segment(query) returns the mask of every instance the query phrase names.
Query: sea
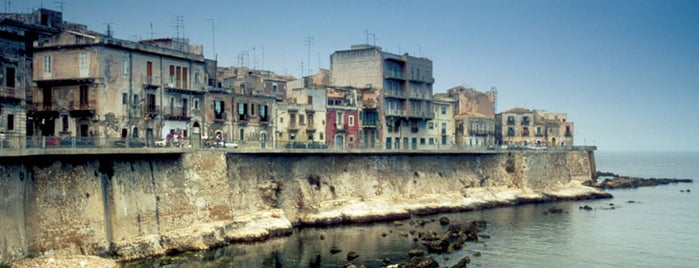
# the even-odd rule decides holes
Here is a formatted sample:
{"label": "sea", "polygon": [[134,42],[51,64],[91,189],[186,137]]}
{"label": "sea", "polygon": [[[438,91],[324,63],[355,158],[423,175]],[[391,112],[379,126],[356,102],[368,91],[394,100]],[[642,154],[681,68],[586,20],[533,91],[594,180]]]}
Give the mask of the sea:
{"label": "sea", "polygon": [[[466,257],[471,258],[468,267],[699,267],[699,187],[699,152],[616,152],[596,151],[597,170],[628,176],[648,178],[692,178],[695,183],[683,183],[632,189],[607,190],[615,197],[611,199],[572,201],[524,205],[475,211],[434,215],[393,222],[323,228],[296,228],[290,236],[274,238],[261,242],[235,244],[205,252],[194,252],[127,265],[127,267],[344,267],[349,263],[371,267],[381,267],[387,263],[395,263],[408,260],[408,250],[421,247],[414,239],[416,231],[442,233],[445,229],[438,219],[446,216],[452,223],[485,220],[489,223],[479,242],[469,242],[463,249],[442,255],[432,255],[442,267],[449,267]],[[350,261],[346,255],[352,250],[360,256]],[[564,210],[558,214],[547,213],[552,206]],[[420,221],[427,223],[420,227],[412,224]],[[583,210],[581,206],[590,206],[592,210]]]}

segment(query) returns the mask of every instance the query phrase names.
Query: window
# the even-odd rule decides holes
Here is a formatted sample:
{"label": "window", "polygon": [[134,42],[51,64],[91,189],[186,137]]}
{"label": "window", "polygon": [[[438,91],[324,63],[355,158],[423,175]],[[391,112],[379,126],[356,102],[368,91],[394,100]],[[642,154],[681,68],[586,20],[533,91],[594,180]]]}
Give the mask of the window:
{"label": "window", "polygon": [[312,128],[314,124],[313,115],[314,114],[309,114],[307,115],[308,119],[308,126],[309,124]]}
{"label": "window", "polygon": [[175,67],[172,65],[170,65],[169,68],[169,82],[171,86],[174,84],[175,72]]}
{"label": "window", "polygon": [[10,131],[14,130],[14,114],[8,114],[7,117],[7,130]]}
{"label": "window", "polygon": [[194,100],[194,110],[199,110],[199,100]]}
{"label": "window", "polygon": [[83,105],[87,105],[88,103],[88,86],[86,85],[81,85],[80,88],[80,104]]}
{"label": "window", "polygon": [[426,138],[425,140],[425,138],[420,138],[420,145],[425,145]]}
{"label": "window", "polygon": [[313,104],[313,97],[312,96],[308,96],[308,104]]}
{"label": "window", "polygon": [[[147,72],[146,74],[149,79],[152,77],[153,73],[153,63],[151,61],[147,61]],[[149,82],[151,82],[150,80]]]}
{"label": "window", "polygon": [[352,115],[348,116],[349,126],[354,126],[354,117],[355,116]]}
{"label": "window", "polygon": [[182,87],[185,88],[189,88],[188,85],[188,68],[184,67],[183,66],[182,77]]}
{"label": "window", "polygon": [[62,115],[62,131],[67,132],[69,128],[69,124],[68,115]]}
{"label": "window", "polygon": [[133,96],[133,105],[136,106],[140,103],[139,102],[138,96],[139,95],[135,94]]}
{"label": "window", "polygon": [[122,103],[123,105],[127,105],[128,103],[128,95],[127,93],[123,93],[122,96]]}
{"label": "window", "polygon": [[299,124],[303,125],[305,124],[304,115],[300,114],[299,117]]}
{"label": "window", "polygon": [[179,66],[178,65],[175,69],[175,75],[176,87],[179,88],[181,87],[182,81],[182,68]]}
{"label": "window", "polygon": [[80,55],[80,63],[79,61],[80,69],[83,70],[87,70],[88,68],[88,53],[86,52],[81,52]]}
{"label": "window", "polygon": [[5,69],[6,84],[7,87],[12,88],[16,87],[15,86],[15,69],[9,67]]}
{"label": "window", "polygon": [[122,74],[124,75],[128,75],[129,73],[129,61],[127,57],[125,55],[122,60]]}
{"label": "window", "polygon": [[447,109],[447,107],[441,107],[441,113],[442,115],[446,115]]}
{"label": "window", "polygon": [[434,138],[429,138],[429,143],[430,145],[434,145]]}
{"label": "window", "polygon": [[44,73],[51,73],[51,56],[49,55],[45,55],[43,59],[43,69]]}
{"label": "window", "polygon": [[250,105],[250,113],[253,117],[255,114],[255,105],[256,104],[252,103]]}
{"label": "window", "polygon": [[432,122],[428,122],[428,129],[434,129],[434,123]]}
{"label": "window", "polygon": [[268,121],[267,114],[267,106],[262,104],[259,104],[260,120],[263,121]]}
{"label": "window", "polygon": [[508,127],[507,136],[514,136],[515,134],[514,128],[512,127]]}
{"label": "window", "polygon": [[225,104],[223,101],[217,100],[218,101],[214,101],[214,111],[215,119],[224,119]]}
{"label": "window", "polygon": [[278,86],[275,82],[273,85],[272,83],[272,92],[277,92],[278,90]]}

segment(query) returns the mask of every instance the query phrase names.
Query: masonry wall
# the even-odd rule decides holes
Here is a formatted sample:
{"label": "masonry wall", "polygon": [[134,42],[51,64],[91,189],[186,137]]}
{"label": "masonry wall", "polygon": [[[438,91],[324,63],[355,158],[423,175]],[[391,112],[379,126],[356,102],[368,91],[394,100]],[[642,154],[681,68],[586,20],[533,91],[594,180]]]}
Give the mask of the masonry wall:
{"label": "masonry wall", "polygon": [[[186,236],[211,224],[227,224],[261,211],[280,210],[291,223],[300,224],[308,223],[347,204],[375,203],[387,207],[419,202],[426,196],[458,196],[455,206],[473,189],[517,189],[538,192],[564,187],[572,182],[590,179],[594,163],[588,151],[521,151],[484,154],[311,154],[287,153],[265,154],[204,151],[195,153],[139,155],[97,155],[91,158],[64,156],[41,156],[0,162],[0,263],[40,254],[84,254],[107,255],[129,252],[124,258],[163,254],[165,249],[159,249],[167,237]],[[132,243],[146,240],[150,243]]]}

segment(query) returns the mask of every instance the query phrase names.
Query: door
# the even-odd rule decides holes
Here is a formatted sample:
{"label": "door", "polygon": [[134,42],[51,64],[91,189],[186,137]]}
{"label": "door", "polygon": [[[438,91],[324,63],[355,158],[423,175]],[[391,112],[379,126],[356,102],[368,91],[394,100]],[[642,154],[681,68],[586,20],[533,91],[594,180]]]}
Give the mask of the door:
{"label": "door", "polygon": [[412,140],[412,148],[413,150],[417,149],[417,138],[413,137]]}
{"label": "door", "polygon": [[337,149],[341,149],[344,148],[344,137],[341,135],[337,135],[335,138],[335,146]]}

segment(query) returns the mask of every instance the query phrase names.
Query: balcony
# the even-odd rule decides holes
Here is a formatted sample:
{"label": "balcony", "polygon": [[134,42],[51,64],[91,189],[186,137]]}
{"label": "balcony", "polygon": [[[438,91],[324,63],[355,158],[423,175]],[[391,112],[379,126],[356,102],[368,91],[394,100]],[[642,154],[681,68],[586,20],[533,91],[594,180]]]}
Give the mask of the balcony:
{"label": "balcony", "polygon": [[568,131],[566,131],[565,134],[566,137],[572,137],[572,132]]}
{"label": "balcony", "polygon": [[404,74],[400,72],[392,72],[388,71],[384,72],[384,78],[396,79],[403,80],[404,78]]}
{"label": "balcony", "polygon": [[515,120],[513,119],[510,120],[509,118],[507,121],[507,125],[515,125]]}
{"label": "balcony", "polygon": [[408,80],[421,82],[428,83],[434,83],[434,79],[433,77],[429,77],[425,75],[410,75]]}
{"label": "balcony", "polygon": [[385,97],[401,98],[405,98],[405,96],[403,92],[402,91],[394,90],[386,90],[384,93]]}
{"label": "balcony", "polygon": [[154,90],[160,87],[161,83],[160,81],[160,77],[157,77],[144,75],[143,77],[142,75],[142,85],[144,89],[147,89]]}
{"label": "balcony", "polygon": [[5,100],[18,102],[22,99],[23,99],[17,92],[15,88],[5,87],[0,87],[0,100]]}
{"label": "balcony", "polygon": [[345,124],[335,124],[335,129],[336,133],[344,132],[346,131]]}
{"label": "balcony", "polygon": [[432,100],[433,98],[434,97],[430,94],[424,93],[411,93],[410,96],[411,99],[426,100]]}
{"label": "balcony", "polygon": [[152,117],[154,117],[159,114],[160,114],[160,106],[153,105],[147,104],[144,111],[146,115],[148,115]]}
{"label": "balcony", "polygon": [[527,119],[522,119],[521,124],[521,125],[526,126],[528,126],[530,123],[531,122]]}
{"label": "balcony", "polygon": [[296,122],[291,122],[288,127],[288,131],[293,132],[295,132],[299,130],[299,125],[296,124]]}
{"label": "balcony", "polygon": [[404,110],[396,109],[388,109],[385,111],[385,115],[388,116],[405,116],[405,112]]}
{"label": "balcony", "polygon": [[214,114],[214,121],[219,123],[227,121],[226,120],[227,116],[226,112],[222,112],[218,114]]}
{"label": "balcony", "polygon": [[176,120],[188,120],[189,118],[187,109],[183,107],[169,107],[171,108],[166,108],[163,114],[165,118],[165,119]]}

